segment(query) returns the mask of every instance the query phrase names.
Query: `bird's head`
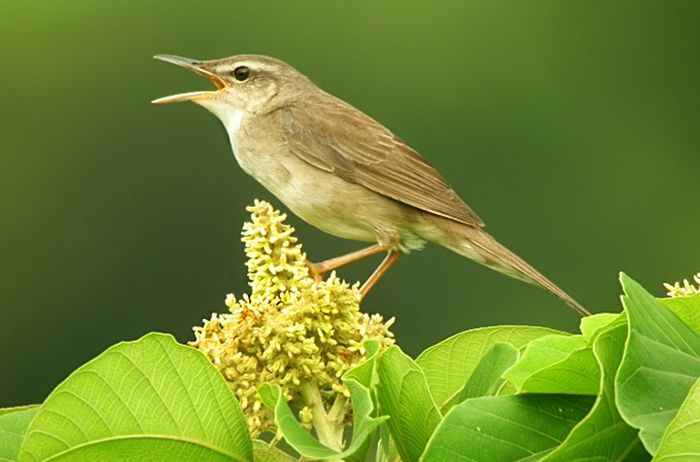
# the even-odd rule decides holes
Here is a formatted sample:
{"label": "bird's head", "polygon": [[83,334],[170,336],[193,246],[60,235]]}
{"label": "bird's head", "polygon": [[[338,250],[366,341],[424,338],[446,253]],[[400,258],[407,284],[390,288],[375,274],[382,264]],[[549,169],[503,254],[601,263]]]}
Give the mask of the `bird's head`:
{"label": "bird's head", "polygon": [[214,83],[216,90],[210,91],[198,91],[178,94],[155,99],[153,103],[160,104],[190,101],[205,107],[225,122],[234,114],[263,112],[273,108],[283,101],[293,98],[311,84],[305,76],[287,64],[277,59],[259,55],[239,55],[217,60],[197,60],[170,55],[157,55],[153,58],[183,67],[205,77]]}

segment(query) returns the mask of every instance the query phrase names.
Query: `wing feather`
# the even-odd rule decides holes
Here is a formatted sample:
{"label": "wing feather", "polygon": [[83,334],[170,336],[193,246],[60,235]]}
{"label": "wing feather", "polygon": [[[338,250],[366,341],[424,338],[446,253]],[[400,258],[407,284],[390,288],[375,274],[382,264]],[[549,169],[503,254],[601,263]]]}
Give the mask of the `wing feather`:
{"label": "wing feather", "polygon": [[320,169],[333,173],[346,180],[363,186],[385,196],[421,210],[472,226],[483,227],[483,222],[459,197],[437,171],[432,167],[413,149],[383,126],[358,110],[330,95],[323,94],[277,109],[275,113],[284,128],[285,141],[293,153],[303,160]]}

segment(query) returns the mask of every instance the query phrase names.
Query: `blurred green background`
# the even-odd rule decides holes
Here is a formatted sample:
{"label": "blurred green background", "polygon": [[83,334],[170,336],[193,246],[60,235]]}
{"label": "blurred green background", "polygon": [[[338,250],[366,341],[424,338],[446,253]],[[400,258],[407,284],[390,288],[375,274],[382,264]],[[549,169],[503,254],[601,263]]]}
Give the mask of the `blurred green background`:
{"label": "blurred green background", "polygon": [[[247,205],[258,197],[279,203],[237,167],[219,121],[196,105],[152,106],[150,99],[176,92],[211,88],[210,83],[190,73],[152,60],[153,53],[169,53],[198,58],[216,58],[241,53],[265,53],[290,62],[323,87],[380,120],[429,159],[489,225],[488,230],[595,312],[619,308],[617,271],[624,270],[661,296],[663,281],[678,280],[700,270],[698,199],[700,195],[700,3],[696,1],[615,2],[509,1],[246,1],[28,1],[0,3],[0,328],[0,406],[39,401],[72,370],[113,343],[155,330],[174,333],[182,342],[192,338],[191,327],[214,311],[222,311],[225,293],[247,290],[239,232]],[[394,329],[399,342],[411,355],[461,329],[494,324],[540,324],[570,330],[578,325],[575,313],[546,292],[499,275],[433,245],[402,260],[364,303],[364,310],[398,318]],[[310,256],[318,261],[361,246],[325,235],[291,217]],[[351,280],[366,278],[377,260],[350,267],[341,274]]]}

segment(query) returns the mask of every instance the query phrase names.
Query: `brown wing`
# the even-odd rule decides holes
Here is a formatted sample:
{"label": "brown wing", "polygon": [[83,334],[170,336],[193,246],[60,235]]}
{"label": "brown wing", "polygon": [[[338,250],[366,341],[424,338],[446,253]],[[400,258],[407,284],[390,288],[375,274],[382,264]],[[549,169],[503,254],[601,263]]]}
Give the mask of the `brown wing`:
{"label": "brown wing", "polygon": [[410,206],[472,226],[484,227],[482,221],[459,197],[437,171],[433,168],[415,151],[383,126],[358,110],[326,93],[279,109],[275,112],[284,129],[287,144],[296,155],[313,166],[335,174],[348,181],[355,183]]}

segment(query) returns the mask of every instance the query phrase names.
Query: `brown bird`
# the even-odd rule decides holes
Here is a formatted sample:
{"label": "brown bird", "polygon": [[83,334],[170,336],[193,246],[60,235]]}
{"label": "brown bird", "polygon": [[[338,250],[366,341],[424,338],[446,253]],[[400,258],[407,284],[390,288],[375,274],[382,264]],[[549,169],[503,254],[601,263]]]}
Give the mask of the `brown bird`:
{"label": "brown bird", "polygon": [[280,60],[258,55],[240,55],[217,60],[200,61],[169,55],[158,55],[154,58],[189,69],[211,80],[218,90],[186,93],[156,99],[154,103],[191,101],[204,107],[216,115],[224,124],[236,159],[244,171],[252,176],[302,219],[325,232],[342,238],[377,243],[364,249],[310,266],[313,276],[318,277],[329,271],[371,255],[387,252],[386,257],[361,288],[363,297],[403,254],[422,248],[427,240],[512,277],[541,286],[558,296],[583,315],[590,314],[579,303],[484,231],[484,223],[469,206],[465,204],[438,172],[427,163],[416,151],[381,124],[352,106],[322,90],[304,75]]}

